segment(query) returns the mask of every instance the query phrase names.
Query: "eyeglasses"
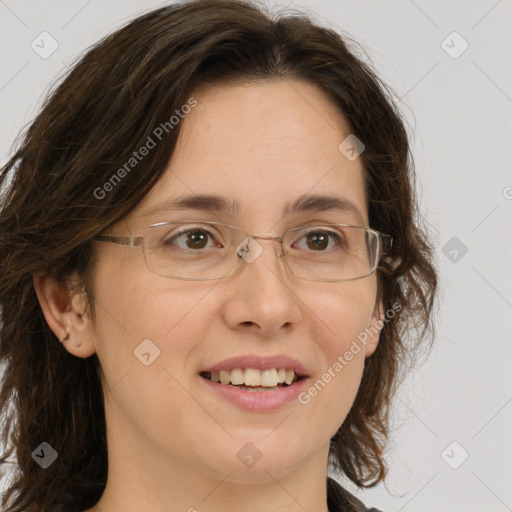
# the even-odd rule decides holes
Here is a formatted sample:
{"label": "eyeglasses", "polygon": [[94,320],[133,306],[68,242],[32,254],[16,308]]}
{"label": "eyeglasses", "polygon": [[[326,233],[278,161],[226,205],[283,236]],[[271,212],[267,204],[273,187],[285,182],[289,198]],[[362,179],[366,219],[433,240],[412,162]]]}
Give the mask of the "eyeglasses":
{"label": "eyeglasses", "polygon": [[384,254],[390,251],[392,244],[392,237],[369,228],[339,224],[328,224],[288,229],[282,236],[251,236],[235,226],[217,222],[201,221],[158,222],[148,227],[141,237],[126,237],[103,235],[95,237],[94,241],[114,243],[130,247],[143,246],[144,256],[149,270],[163,277],[187,280],[206,280],[219,279],[231,275],[241,266],[242,262],[251,263],[264,251],[255,239],[276,240],[282,245],[282,257],[292,274],[300,278],[315,281],[348,281],[363,278],[375,272]]}

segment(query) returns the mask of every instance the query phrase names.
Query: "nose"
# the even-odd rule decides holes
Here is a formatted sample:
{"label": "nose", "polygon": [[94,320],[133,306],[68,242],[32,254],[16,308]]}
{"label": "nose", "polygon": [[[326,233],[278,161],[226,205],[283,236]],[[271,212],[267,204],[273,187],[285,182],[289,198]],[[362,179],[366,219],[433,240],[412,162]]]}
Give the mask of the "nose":
{"label": "nose", "polygon": [[245,260],[233,275],[227,278],[229,289],[224,307],[224,318],[229,327],[236,330],[253,331],[266,336],[274,336],[279,334],[282,328],[289,332],[297,325],[301,318],[300,301],[293,289],[293,279],[285,265],[278,237],[265,237],[251,237],[242,243],[237,252],[239,256]]}

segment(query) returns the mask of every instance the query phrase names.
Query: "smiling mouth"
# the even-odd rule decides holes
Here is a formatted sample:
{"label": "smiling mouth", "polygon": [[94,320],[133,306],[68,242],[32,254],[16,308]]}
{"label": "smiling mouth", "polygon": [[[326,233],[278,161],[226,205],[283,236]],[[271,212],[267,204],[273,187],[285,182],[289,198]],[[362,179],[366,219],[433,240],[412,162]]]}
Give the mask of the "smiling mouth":
{"label": "smiling mouth", "polygon": [[262,371],[255,369],[247,369],[237,368],[230,371],[210,372],[201,372],[200,376],[206,379],[219,384],[233,386],[243,390],[252,391],[270,391],[290,386],[306,377],[297,375],[293,370],[279,369],[273,369]]}

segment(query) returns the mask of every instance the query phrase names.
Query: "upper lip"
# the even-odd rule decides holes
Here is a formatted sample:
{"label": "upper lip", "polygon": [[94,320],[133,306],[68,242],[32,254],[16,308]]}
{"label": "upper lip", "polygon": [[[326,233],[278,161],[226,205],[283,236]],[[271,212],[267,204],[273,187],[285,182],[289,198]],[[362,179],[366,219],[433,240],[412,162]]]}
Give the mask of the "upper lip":
{"label": "upper lip", "polygon": [[248,354],[229,358],[215,364],[201,371],[204,372],[218,372],[222,370],[230,371],[236,368],[252,368],[262,370],[270,369],[274,368],[279,369],[283,368],[288,370],[292,370],[296,373],[298,377],[309,377],[309,370],[299,361],[284,354],[280,354],[272,356],[264,356],[253,354]]}

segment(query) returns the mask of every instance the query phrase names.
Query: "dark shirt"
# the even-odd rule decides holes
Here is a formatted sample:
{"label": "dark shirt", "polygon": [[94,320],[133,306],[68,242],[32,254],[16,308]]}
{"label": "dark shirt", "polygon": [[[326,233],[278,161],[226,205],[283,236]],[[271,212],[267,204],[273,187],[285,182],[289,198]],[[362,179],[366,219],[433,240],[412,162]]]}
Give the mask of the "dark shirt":
{"label": "dark shirt", "polygon": [[327,503],[329,512],[382,512],[374,508],[369,509],[365,507],[363,503],[342,487],[332,478],[328,477],[327,480]]}

